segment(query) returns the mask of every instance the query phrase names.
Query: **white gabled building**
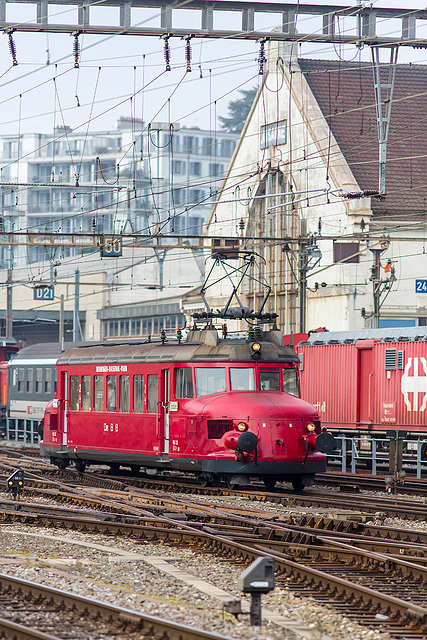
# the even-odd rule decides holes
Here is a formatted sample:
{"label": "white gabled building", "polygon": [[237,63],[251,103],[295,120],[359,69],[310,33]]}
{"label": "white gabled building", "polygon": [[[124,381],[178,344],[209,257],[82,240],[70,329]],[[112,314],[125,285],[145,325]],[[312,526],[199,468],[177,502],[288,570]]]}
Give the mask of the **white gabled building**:
{"label": "white gabled building", "polygon": [[[378,140],[372,67],[365,64],[318,60],[298,60],[286,53],[286,43],[270,43],[268,69],[246,122],[207,226],[207,235],[270,237],[278,241],[253,242],[253,250],[259,254],[262,271],[272,288],[267,310],[279,312],[279,328],[286,333],[299,331],[302,326],[307,330],[323,326],[329,329],[357,329],[372,326],[374,305],[372,270],[376,253],[382,267],[378,268],[380,316],[380,326],[413,326],[427,323],[427,292],[415,293],[415,279],[427,276],[427,258],[425,254],[427,203],[424,186],[427,163],[425,152],[425,127],[422,115],[427,109],[427,66],[398,64],[387,153],[386,197],[345,197],[363,191],[378,192]],[[263,288],[252,282],[244,292],[246,305],[253,310],[263,294]],[[228,290],[223,281],[211,289],[210,304],[219,308],[229,296]],[[304,261],[307,268],[306,301],[304,295]],[[392,283],[393,269],[397,280]]]}

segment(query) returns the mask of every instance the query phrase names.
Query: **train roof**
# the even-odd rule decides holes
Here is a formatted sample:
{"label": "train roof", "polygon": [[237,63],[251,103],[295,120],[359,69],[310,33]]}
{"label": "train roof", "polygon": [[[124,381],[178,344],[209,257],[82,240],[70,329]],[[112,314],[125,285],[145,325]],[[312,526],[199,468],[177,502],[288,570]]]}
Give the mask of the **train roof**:
{"label": "train roof", "polygon": [[19,344],[18,340],[12,337],[2,336],[0,336],[0,346],[19,346]]}
{"label": "train roof", "polygon": [[427,340],[427,326],[419,326],[417,327],[391,328],[369,329],[350,331],[333,331],[314,333],[311,334],[306,342],[299,343],[302,345],[306,345],[310,346],[315,345],[342,344],[350,344],[362,340],[373,340],[387,342],[420,341]]}
{"label": "train roof", "polygon": [[106,342],[89,345],[85,343],[80,346],[74,346],[62,354],[58,360],[58,365],[77,364],[98,364],[124,362],[130,363],[135,362],[202,361],[252,361],[253,352],[251,345],[255,342],[259,342],[261,346],[258,361],[268,361],[299,362],[299,358],[293,349],[284,345],[282,333],[275,331],[269,331],[264,333],[262,337],[256,340],[239,337],[228,337],[224,339],[220,339],[216,330],[205,329],[198,331],[190,331],[185,342],[180,343],[176,340],[168,338],[165,342],[132,341],[117,343]]}
{"label": "train roof", "polygon": [[[60,356],[63,351],[59,342],[46,342],[44,343],[37,343],[24,348],[17,352],[10,364],[21,366],[20,365],[27,364],[27,361],[41,362],[46,361],[56,361]],[[69,349],[74,346],[80,344],[88,344],[83,342],[75,343],[70,342],[64,344],[64,349]]]}

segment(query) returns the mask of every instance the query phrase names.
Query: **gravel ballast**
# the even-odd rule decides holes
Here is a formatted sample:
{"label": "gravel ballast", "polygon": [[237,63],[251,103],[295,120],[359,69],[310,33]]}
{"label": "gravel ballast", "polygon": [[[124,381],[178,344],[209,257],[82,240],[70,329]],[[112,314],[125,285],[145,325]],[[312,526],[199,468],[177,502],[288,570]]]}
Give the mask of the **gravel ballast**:
{"label": "gravel ballast", "polygon": [[[326,640],[332,638],[339,640],[388,640],[388,634],[379,630],[369,630],[330,608],[317,604],[314,597],[301,598],[293,594],[280,579],[272,592],[262,597],[263,624],[261,628],[249,626],[249,615],[241,616],[238,620],[223,611],[223,599],[217,595],[241,598],[247,611],[250,598],[237,590],[237,579],[245,567],[188,546],[174,546],[158,543],[138,542],[124,538],[38,528],[19,524],[0,525],[1,545],[0,554],[1,572],[139,611],[223,634],[237,639],[258,640],[291,640],[296,638],[310,640]],[[267,503],[263,506],[257,503],[255,509],[291,514],[294,509]],[[247,501],[223,499],[224,504],[249,507]],[[392,525],[412,528],[412,523],[398,523],[394,520]],[[42,498],[31,498],[32,502],[47,502]],[[10,499],[10,494],[3,494],[4,499]],[[304,512],[319,513],[308,508]]]}

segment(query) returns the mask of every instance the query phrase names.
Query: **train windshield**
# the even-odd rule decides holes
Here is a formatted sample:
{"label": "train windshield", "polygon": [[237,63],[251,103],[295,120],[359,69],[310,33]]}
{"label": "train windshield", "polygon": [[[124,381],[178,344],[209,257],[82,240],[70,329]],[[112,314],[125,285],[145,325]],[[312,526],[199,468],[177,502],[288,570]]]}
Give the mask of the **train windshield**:
{"label": "train windshield", "polygon": [[196,389],[197,397],[220,393],[226,391],[226,379],[225,368],[213,368],[195,367]]}
{"label": "train windshield", "polygon": [[255,385],[254,368],[230,368],[231,390],[240,390],[251,391],[255,390]]}
{"label": "train windshield", "polygon": [[294,368],[283,368],[282,373],[283,371],[283,389],[284,391],[293,395],[299,398],[298,371]]}
{"label": "train windshield", "polygon": [[280,369],[279,368],[275,369],[260,369],[260,387],[261,391],[280,391]]}

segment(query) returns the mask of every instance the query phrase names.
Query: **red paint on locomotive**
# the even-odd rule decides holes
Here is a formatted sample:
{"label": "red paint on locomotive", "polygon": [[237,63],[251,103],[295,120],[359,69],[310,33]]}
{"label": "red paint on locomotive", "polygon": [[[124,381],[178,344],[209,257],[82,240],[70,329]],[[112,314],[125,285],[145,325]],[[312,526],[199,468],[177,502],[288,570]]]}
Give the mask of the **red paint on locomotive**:
{"label": "red paint on locomotive", "polygon": [[74,460],[80,468],[87,464],[107,464],[194,472],[204,481],[226,479],[241,483],[251,477],[261,477],[271,485],[276,480],[291,480],[297,488],[311,483],[315,473],[325,469],[325,455],[316,449],[316,439],[321,432],[318,413],[312,406],[284,390],[288,388],[297,392],[297,356],[293,350],[285,346],[279,332],[267,332],[259,342],[260,349],[257,353],[246,339],[226,337],[221,341],[215,329],[190,332],[185,343],[147,343],[78,347],[67,352],[57,361],[58,383],[57,397],[46,409],[41,451],[61,467]]}

